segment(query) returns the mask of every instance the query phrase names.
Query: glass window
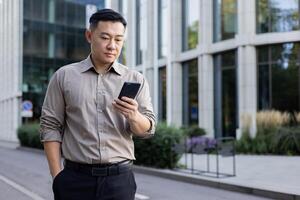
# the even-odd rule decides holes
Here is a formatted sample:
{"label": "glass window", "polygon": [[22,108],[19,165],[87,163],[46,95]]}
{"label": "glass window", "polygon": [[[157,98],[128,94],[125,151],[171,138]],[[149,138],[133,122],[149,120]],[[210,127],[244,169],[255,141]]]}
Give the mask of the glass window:
{"label": "glass window", "polygon": [[182,12],[183,18],[183,51],[191,49],[196,48],[198,43],[198,33],[199,21],[199,17],[200,1],[198,0],[184,0],[182,1],[183,7],[182,6],[183,10]]}
{"label": "glass window", "polygon": [[145,0],[137,0],[136,3],[137,6],[136,11],[136,17],[137,21],[136,26],[136,65],[138,65],[142,64],[142,56],[147,47],[147,9],[147,1]]}
{"label": "glass window", "polygon": [[[37,57],[48,57],[49,53],[48,54],[49,46],[49,32],[46,32],[42,30],[38,30],[30,29],[31,30],[26,30],[23,35],[24,37],[23,51],[24,55],[33,55]],[[38,41],[37,39],[38,37]]]}
{"label": "glass window", "polygon": [[66,3],[62,1],[56,1],[55,4],[55,20],[56,24],[62,24],[62,25],[66,24]]}
{"label": "glass window", "polygon": [[55,70],[64,65],[84,59],[90,53],[89,45],[86,41],[84,34],[85,28],[85,3],[95,3],[102,9],[105,1],[97,0],[26,0],[24,3],[24,12],[23,51],[23,97],[32,101],[34,105],[34,119],[38,119],[40,115],[40,112],[48,82]]}
{"label": "glass window", "polygon": [[158,116],[160,121],[166,121],[166,89],[167,91],[166,84],[166,67],[163,67],[159,69],[159,112]]}
{"label": "glass window", "polygon": [[278,32],[283,32],[288,31],[299,30],[300,26],[299,23],[300,19],[299,8],[300,1],[298,0],[256,0],[257,8],[257,33]]}
{"label": "glass window", "polygon": [[236,51],[225,52],[220,54],[214,55],[214,90],[215,92],[214,97],[215,115],[214,119],[216,136],[219,137],[223,137],[230,136],[235,137],[235,133],[237,126],[237,88]]}
{"label": "glass window", "polygon": [[158,21],[158,58],[162,58],[166,56],[167,52],[167,13],[167,0],[159,0],[158,3],[158,16],[159,14]]}
{"label": "glass window", "polygon": [[37,21],[48,21],[48,12],[49,12],[48,8],[49,4],[48,0],[27,0],[23,2],[24,8],[24,17],[25,19],[29,19]]}
{"label": "glass window", "polygon": [[196,59],[183,63],[183,89],[182,87],[183,95],[183,124],[186,125],[198,125],[198,64],[197,59]]}
{"label": "glass window", "polygon": [[66,25],[74,27],[84,28],[85,26],[85,6],[80,4],[76,4],[71,2],[69,3],[67,3],[65,17],[66,15]]}
{"label": "glass window", "polygon": [[236,33],[237,33],[237,0],[214,0],[213,3],[213,12],[214,20],[213,18],[214,26],[214,42],[216,42],[232,38],[234,38]]}
{"label": "glass window", "polygon": [[28,1],[23,1],[24,10],[23,8],[24,15],[23,13],[25,19],[30,19],[31,17],[31,3],[32,5],[31,0],[26,0]]}
{"label": "glass window", "polygon": [[[300,78],[299,74],[300,60],[300,43],[286,43],[284,44],[258,47],[257,51],[258,55],[258,110],[269,109],[274,109],[282,111],[287,111],[292,112],[300,110]],[[266,57],[266,55],[268,59],[261,59]]]}

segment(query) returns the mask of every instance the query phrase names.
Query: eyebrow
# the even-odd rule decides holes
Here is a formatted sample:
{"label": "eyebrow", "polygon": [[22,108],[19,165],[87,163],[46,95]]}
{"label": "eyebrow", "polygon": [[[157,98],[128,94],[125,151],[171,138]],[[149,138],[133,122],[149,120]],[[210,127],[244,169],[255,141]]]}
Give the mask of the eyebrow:
{"label": "eyebrow", "polygon": [[[105,35],[111,37],[113,35],[109,35],[111,34],[105,32],[101,32],[100,34],[101,36]],[[115,37],[124,37],[124,35],[115,35]]]}

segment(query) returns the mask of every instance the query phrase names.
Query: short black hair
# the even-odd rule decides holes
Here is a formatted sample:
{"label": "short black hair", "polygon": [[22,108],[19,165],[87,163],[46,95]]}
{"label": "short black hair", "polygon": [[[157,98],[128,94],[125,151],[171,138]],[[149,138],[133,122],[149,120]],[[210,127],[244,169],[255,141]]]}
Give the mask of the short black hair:
{"label": "short black hair", "polygon": [[123,16],[119,13],[111,9],[103,9],[99,10],[91,16],[89,20],[90,26],[92,28],[96,28],[98,24],[99,21],[106,21],[121,22],[123,25],[125,29],[127,24],[127,23]]}

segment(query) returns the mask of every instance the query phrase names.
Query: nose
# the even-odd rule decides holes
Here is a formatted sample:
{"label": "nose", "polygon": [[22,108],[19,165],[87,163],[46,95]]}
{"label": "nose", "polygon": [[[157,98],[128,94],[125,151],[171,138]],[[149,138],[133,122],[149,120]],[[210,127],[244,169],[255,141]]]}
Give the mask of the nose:
{"label": "nose", "polygon": [[116,48],[116,44],[114,40],[110,40],[110,41],[107,47],[108,47],[109,50],[115,50]]}

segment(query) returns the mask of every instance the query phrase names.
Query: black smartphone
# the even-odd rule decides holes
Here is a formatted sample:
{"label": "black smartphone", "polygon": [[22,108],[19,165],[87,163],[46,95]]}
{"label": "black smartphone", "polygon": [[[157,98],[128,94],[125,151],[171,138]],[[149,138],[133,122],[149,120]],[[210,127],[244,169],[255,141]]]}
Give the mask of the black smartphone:
{"label": "black smartphone", "polygon": [[124,96],[134,99],[136,96],[139,90],[141,84],[140,83],[132,82],[124,82],[124,83],[121,90],[119,95],[118,98],[119,99],[120,99]]}

